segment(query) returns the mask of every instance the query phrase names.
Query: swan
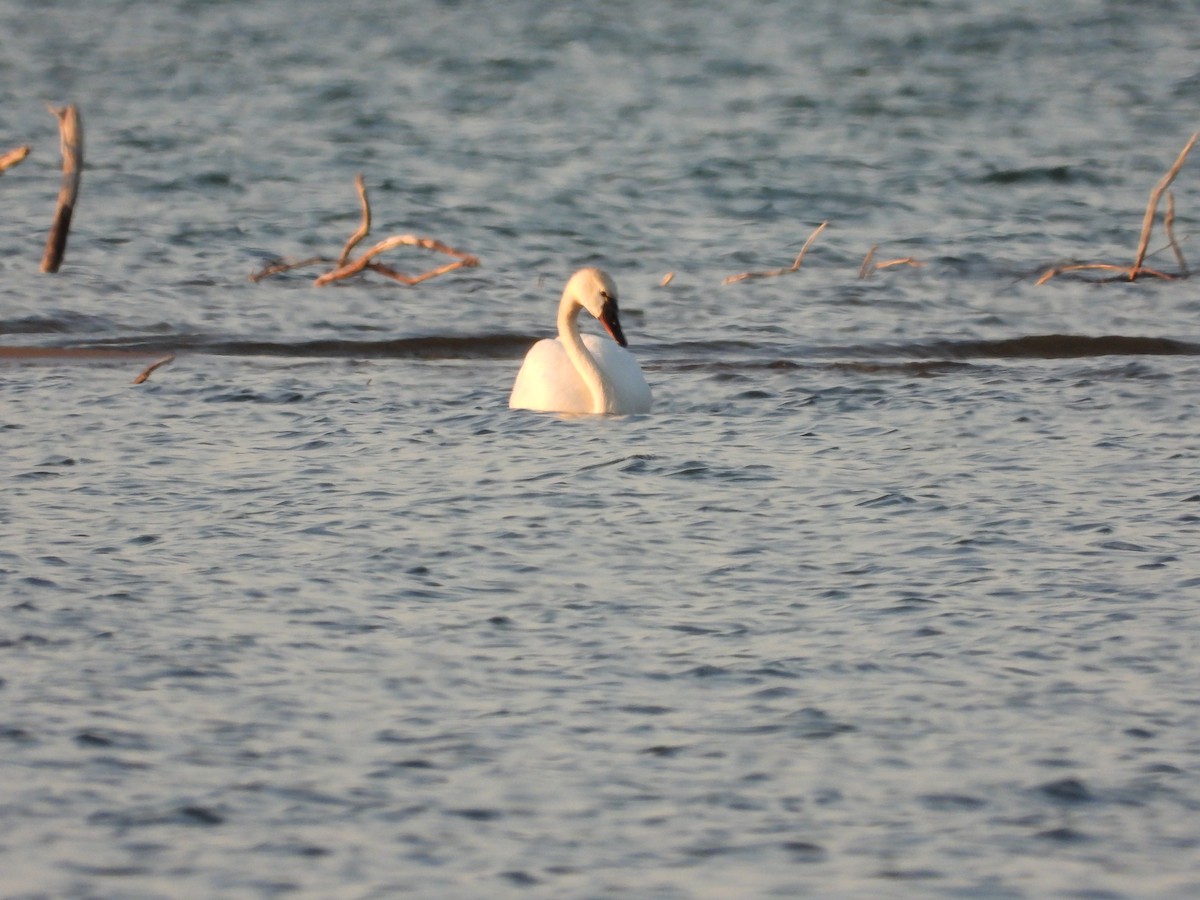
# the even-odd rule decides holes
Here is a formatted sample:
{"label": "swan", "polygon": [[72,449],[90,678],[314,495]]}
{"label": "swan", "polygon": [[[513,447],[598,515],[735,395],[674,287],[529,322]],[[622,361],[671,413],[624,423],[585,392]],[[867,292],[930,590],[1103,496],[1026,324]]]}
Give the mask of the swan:
{"label": "swan", "polygon": [[[651,391],[634,356],[624,349],[627,345],[619,320],[617,289],[611,277],[599,268],[579,269],[568,281],[562,295],[557,315],[558,339],[541,339],[529,350],[515,380],[509,402],[509,408],[582,414],[633,414],[650,412]],[[585,309],[601,322],[613,340],[580,334],[577,321],[581,309]]]}

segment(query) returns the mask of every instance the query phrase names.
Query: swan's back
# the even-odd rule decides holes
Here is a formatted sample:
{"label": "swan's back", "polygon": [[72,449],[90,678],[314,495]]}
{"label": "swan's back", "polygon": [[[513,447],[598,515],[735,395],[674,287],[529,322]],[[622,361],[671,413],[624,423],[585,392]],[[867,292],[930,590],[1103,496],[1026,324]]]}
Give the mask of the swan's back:
{"label": "swan's back", "polygon": [[544,339],[538,341],[528,352],[514,384],[509,401],[509,408],[582,413],[591,413],[593,401],[591,393],[572,365],[560,340],[556,339]]}
{"label": "swan's back", "polygon": [[[594,412],[591,392],[571,362],[560,339],[545,339],[538,342],[530,349],[518,374],[509,401],[510,408],[585,414]],[[649,413],[652,401],[651,392],[634,357],[613,341],[584,333],[582,340],[611,385],[612,393],[609,412],[622,415]]]}

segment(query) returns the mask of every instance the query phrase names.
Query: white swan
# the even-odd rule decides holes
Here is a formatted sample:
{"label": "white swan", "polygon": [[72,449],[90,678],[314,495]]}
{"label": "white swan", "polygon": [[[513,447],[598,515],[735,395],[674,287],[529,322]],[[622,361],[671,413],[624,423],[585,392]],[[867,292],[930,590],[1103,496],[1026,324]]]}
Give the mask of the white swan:
{"label": "white swan", "polygon": [[[582,268],[573,275],[564,288],[557,315],[558,339],[541,339],[530,349],[516,378],[509,401],[510,408],[568,413],[621,414],[647,413],[651,406],[651,391],[634,356],[624,349],[627,344],[619,322],[616,285],[606,273],[596,268]],[[577,321],[580,309],[586,309],[603,324],[613,341],[587,334],[581,337]]]}

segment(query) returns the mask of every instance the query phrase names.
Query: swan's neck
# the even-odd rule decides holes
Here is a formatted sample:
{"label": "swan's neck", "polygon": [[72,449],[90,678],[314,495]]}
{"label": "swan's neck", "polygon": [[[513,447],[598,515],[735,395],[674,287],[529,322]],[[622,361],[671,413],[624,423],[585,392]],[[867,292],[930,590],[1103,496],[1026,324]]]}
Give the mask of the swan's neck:
{"label": "swan's neck", "polygon": [[592,413],[609,413],[613,392],[603,372],[581,338],[577,320],[582,307],[573,297],[564,294],[558,313],[558,331],[560,339],[570,360],[592,396]]}

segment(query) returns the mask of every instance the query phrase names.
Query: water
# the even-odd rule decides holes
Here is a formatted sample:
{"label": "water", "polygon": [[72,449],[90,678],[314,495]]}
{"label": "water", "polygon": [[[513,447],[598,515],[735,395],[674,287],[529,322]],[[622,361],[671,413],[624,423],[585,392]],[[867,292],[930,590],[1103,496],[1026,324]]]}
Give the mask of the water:
{"label": "water", "polygon": [[[213,2],[11,3],[0,8],[0,135],[35,154],[0,178],[0,344],[34,354],[1,367],[0,867],[4,897],[311,897],[1188,896],[1200,891],[1197,736],[1200,306],[1192,281],[1097,285],[1035,276],[1064,259],[1131,262],[1147,193],[1200,122],[1200,18],[1192,4],[913,2],[632,4]],[[550,330],[560,284],[580,264],[604,265],[621,285],[624,327],[657,395],[653,415],[572,419],[508,411],[507,392],[527,344]],[[318,290],[305,269],[252,285],[247,276],[276,256],[335,255],[359,220],[352,177],[362,171],[373,199],[374,235],[425,233],[479,256],[483,264],[410,289],[374,277]],[[89,159],[65,265],[56,277],[36,273],[58,183],[57,127],[43,105],[73,101],[83,109]],[[797,274],[724,286],[727,274],[788,266],[813,226],[830,221]],[[1181,237],[1196,229],[1196,160],[1175,183]],[[873,244],[880,258],[912,256],[927,264],[856,276]],[[411,272],[441,258],[413,251],[388,257]],[[132,376],[165,352],[177,358],[136,387]],[[99,351],[86,359],[47,356],[58,347]]]}

